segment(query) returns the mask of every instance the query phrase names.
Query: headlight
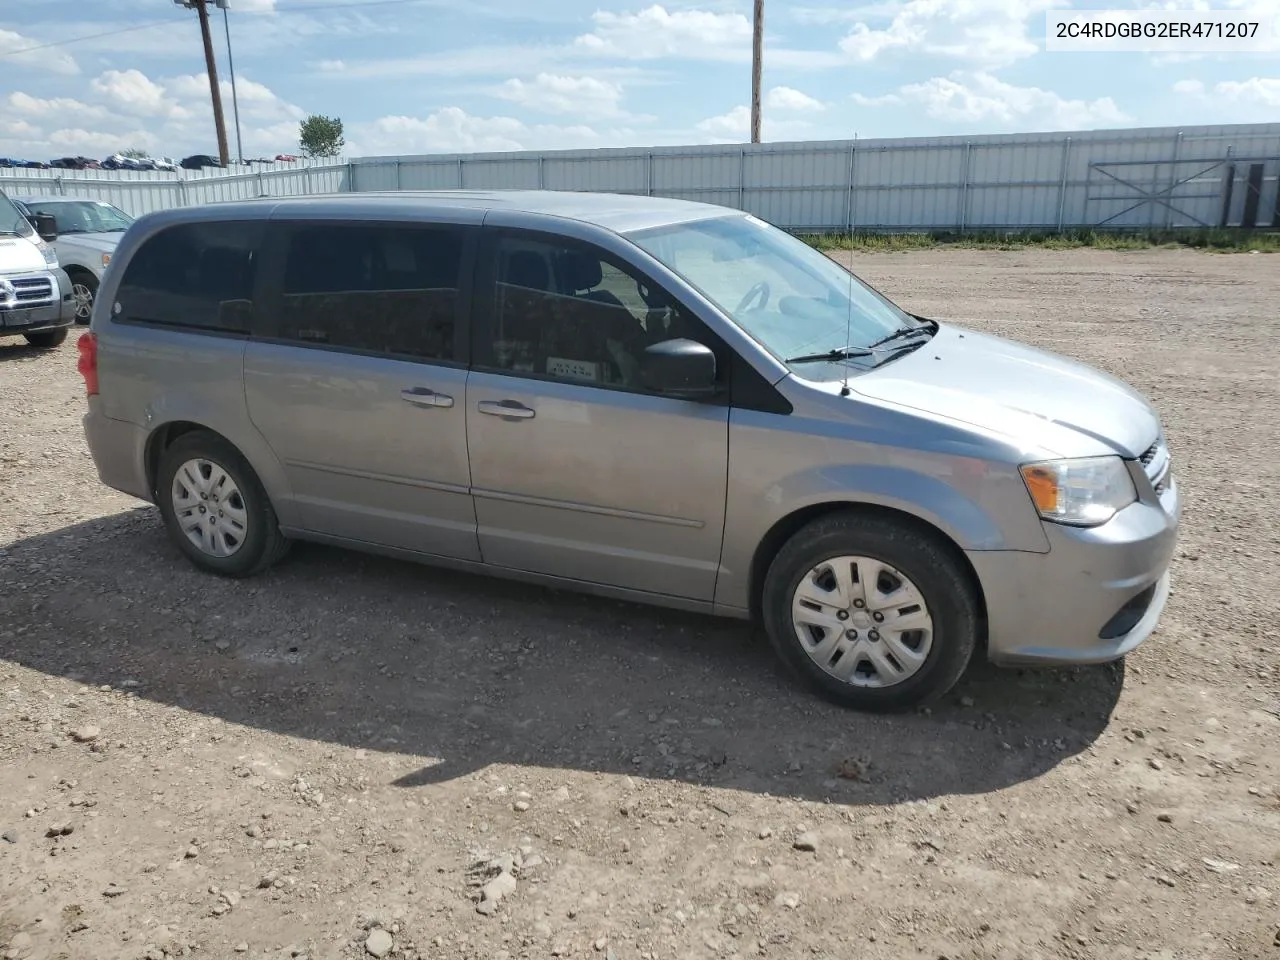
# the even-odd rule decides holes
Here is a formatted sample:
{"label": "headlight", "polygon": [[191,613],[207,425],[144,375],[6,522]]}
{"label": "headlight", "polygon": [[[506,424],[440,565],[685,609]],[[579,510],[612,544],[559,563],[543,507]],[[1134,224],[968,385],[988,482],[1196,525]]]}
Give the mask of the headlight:
{"label": "headlight", "polygon": [[59,265],[56,253],[53,247],[47,244],[41,244],[41,251],[47,266],[50,268],[57,268]]}
{"label": "headlight", "polygon": [[101,263],[104,268],[110,263],[112,254],[105,252],[101,254]]}
{"label": "headlight", "polygon": [[1028,490],[1040,515],[1046,520],[1078,526],[1094,526],[1107,522],[1118,511],[1137,500],[1136,489],[1124,461],[1115,455],[1089,458],[1056,460],[1023,465],[1020,469]]}

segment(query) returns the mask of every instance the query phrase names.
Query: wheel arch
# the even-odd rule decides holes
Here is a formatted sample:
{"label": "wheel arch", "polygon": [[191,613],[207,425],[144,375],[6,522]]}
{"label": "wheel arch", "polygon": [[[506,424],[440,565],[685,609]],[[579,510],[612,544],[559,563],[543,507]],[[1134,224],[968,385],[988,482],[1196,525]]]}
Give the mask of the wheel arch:
{"label": "wheel arch", "polygon": [[894,507],[857,501],[826,501],[802,507],[780,518],[762,537],[753,554],[750,567],[750,610],[753,621],[761,622],[765,578],[774,559],[787,541],[797,532],[812,522],[837,514],[886,519],[931,540],[954,559],[973,591],[985,639],[986,601],[980,578],[965,552],[953,537],[936,525],[916,515]]}
{"label": "wheel arch", "polygon": [[239,450],[241,449],[224,435],[204,424],[183,420],[178,420],[163,424],[151,432],[147,438],[144,450],[144,464],[146,472],[147,487],[154,497],[158,497],[159,493],[156,486],[157,474],[161,458],[167,449],[182,436],[196,432],[206,432]]}

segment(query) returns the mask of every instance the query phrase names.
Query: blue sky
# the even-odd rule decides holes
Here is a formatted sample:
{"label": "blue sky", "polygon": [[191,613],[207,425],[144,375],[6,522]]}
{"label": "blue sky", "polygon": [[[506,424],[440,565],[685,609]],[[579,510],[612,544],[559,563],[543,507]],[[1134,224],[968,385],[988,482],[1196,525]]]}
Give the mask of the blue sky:
{"label": "blue sky", "polygon": [[[313,111],[343,118],[350,155],[730,142],[748,139],[751,0],[560,0],[546,4],[496,0],[233,0],[230,18],[246,157],[297,151],[297,121]],[[766,0],[764,140],[959,134],[1280,120],[1280,53],[1194,55],[1045,52],[1045,10],[1072,6],[1064,0],[908,0],[876,3]],[[47,159],[68,154],[100,157],[133,146],[161,156],[216,151],[197,17],[167,0],[12,0],[0,8],[0,155]],[[1280,0],[1139,4],[1143,6],[1249,8],[1280,21]],[[215,41],[232,123],[221,14],[215,11]],[[1137,6],[1115,0],[1090,7]]]}

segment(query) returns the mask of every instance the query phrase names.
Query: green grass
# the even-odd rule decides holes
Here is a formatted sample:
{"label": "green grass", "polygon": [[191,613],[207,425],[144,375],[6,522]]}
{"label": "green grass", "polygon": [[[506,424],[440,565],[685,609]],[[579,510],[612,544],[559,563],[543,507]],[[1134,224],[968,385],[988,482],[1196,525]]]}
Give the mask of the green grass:
{"label": "green grass", "polygon": [[801,234],[800,238],[820,250],[851,250],[867,252],[894,252],[923,249],[947,248],[992,250],[1093,248],[1102,250],[1199,249],[1217,252],[1242,253],[1253,252],[1280,253],[1280,231],[1252,231],[1207,229],[1133,232],[1081,230],[1052,233],[1039,232],[909,233]]}

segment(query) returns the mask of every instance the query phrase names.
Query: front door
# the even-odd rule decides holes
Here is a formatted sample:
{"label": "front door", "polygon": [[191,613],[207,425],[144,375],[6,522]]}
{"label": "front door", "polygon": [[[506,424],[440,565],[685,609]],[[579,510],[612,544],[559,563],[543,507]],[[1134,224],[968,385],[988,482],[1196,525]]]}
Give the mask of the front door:
{"label": "front door", "polygon": [[493,565],[683,598],[712,600],[722,544],[728,450],[728,405],[724,397],[705,403],[673,399],[646,392],[638,383],[639,354],[647,344],[678,335],[698,338],[700,324],[627,266],[598,248],[540,234],[486,230],[473,345],[473,367],[468,385],[466,415],[473,490],[482,558]]}
{"label": "front door", "polygon": [[463,281],[475,232],[468,226],[349,222],[276,225],[271,251],[282,286],[268,295],[270,326],[264,339],[251,342],[244,358],[244,377],[250,417],[281,459],[304,527],[321,534],[452,558],[479,560],[475,516],[469,491],[465,410],[466,370],[458,342],[466,309]]}

